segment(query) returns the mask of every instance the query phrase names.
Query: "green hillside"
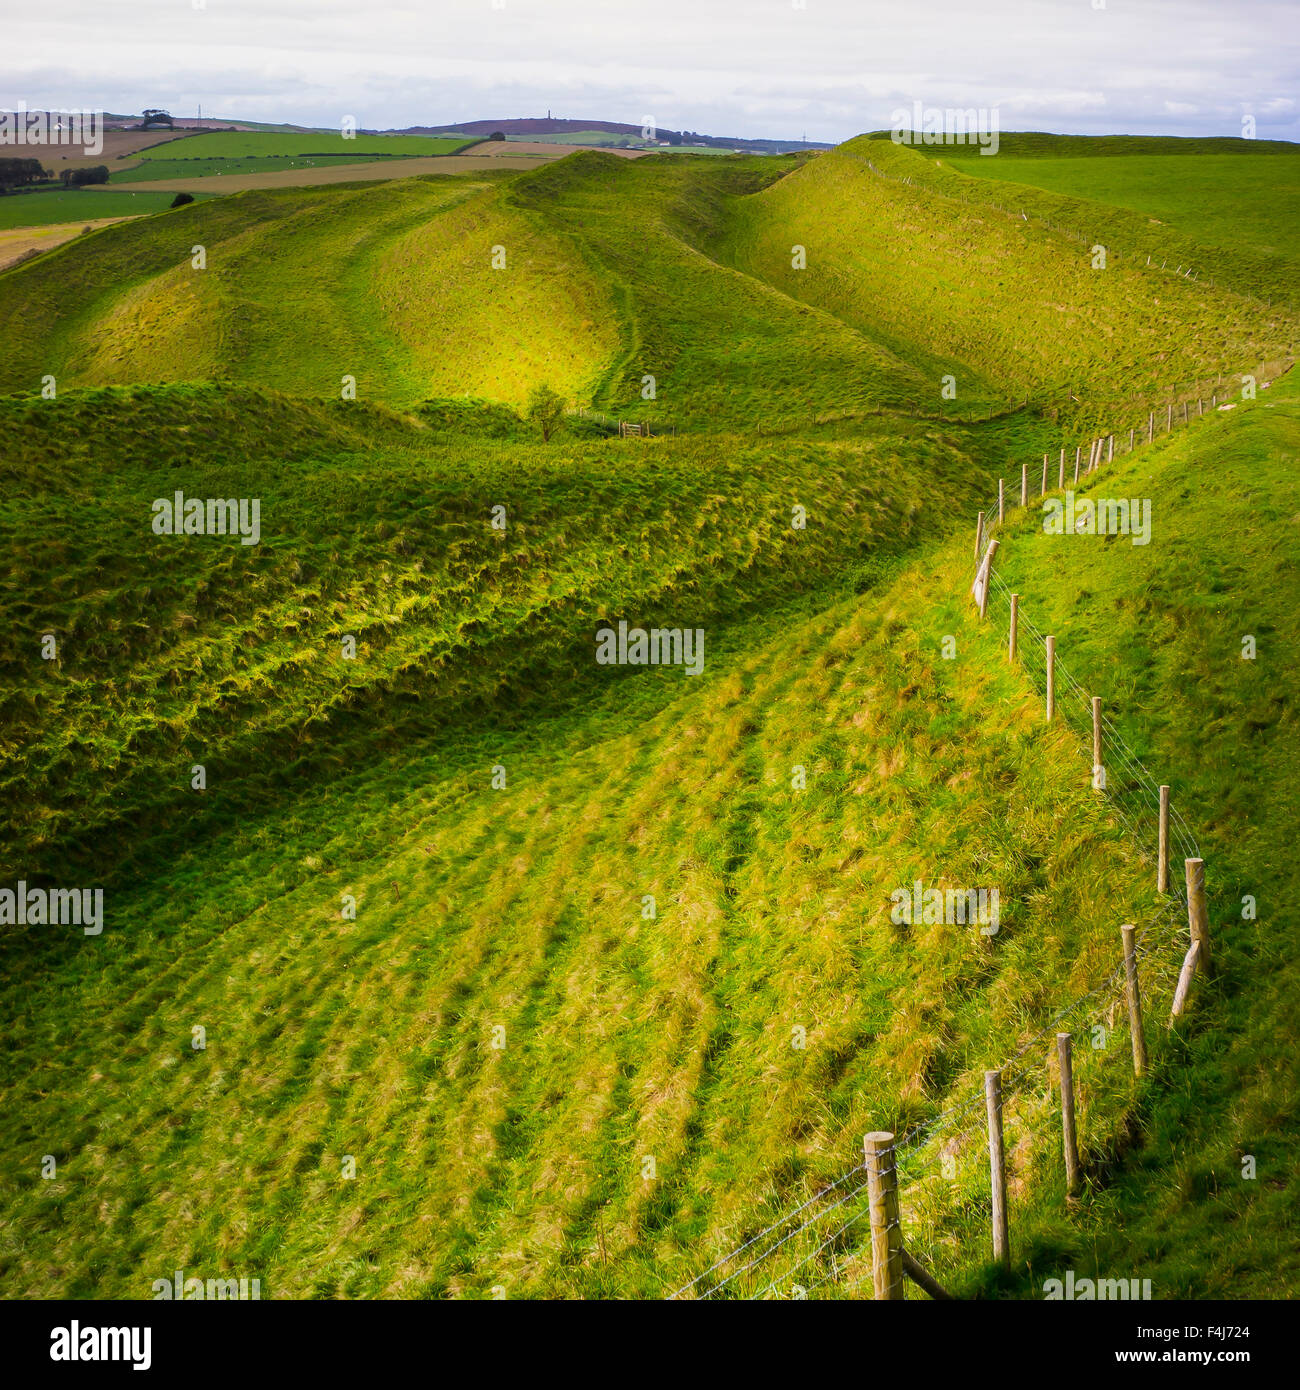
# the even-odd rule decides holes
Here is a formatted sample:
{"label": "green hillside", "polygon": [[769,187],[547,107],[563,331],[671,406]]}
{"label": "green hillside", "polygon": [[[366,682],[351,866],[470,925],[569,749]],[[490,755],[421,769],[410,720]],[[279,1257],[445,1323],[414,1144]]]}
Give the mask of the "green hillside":
{"label": "green hillside", "polygon": [[[9,764],[28,783],[62,786],[85,834],[127,816],[134,859],[115,864],[81,844],[108,883],[107,928],[92,946],[36,929],[6,938],[3,973],[22,1043],[5,1063],[13,1174],[53,1147],[65,1168],[57,1184],[5,1183],[12,1220],[0,1257],[7,1290],[133,1295],[145,1267],[258,1267],[274,1296],[563,1292],[659,1294],[735,1228],[850,1159],[862,1128],[932,1114],[1107,963],[1118,891],[1130,915],[1151,911],[1152,897],[1120,830],[1085,788],[1068,734],[1043,732],[994,651],[981,651],[960,595],[964,545],[913,564],[899,550],[942,516],[911,490],[918,477],[968,511],[981,491],[951,446],[913,437],[903,470],[897,441],[741,450],[719,467],[686,441],[649,443],[634,474],[617,466],[626,444],[536,454],[532,478],[517,450],[494,481],[491,459],[321,458],[350,442],[343,419],[296,423],[283,402],[196,397],[192,416],[241,452],[257,446],[259,408],[285,460],[257,456],[265,545],[212,551],[138,540],[148,495],[187,476],[153,420],[186,415],[174,392],[63,403],[40,421],[46,440],[93,411],[110,512],[83,491],[89,462],[29,448],[35,472],[5,529],[27,535],[41,507],[49,535],[79,534],[78,513],[96,507],[95,593],[68,591],[68,554],[23,627],[67,631],[58,668],[18,656],[11,714],[42,707],[63,748]],[[705,627],[705,671],[606,674],[590,666],[592,625],[616,614]],[[890,926],[890,892],[918,876],[959,884],[974,875],[1003,885],[1000,934]],[[511,676],[536,696],[510,713],[481,698]],[[197,1223],[176,1224],[164,1174],[183,1173]],[[311,762],[308,786],[263,786],[263,772]],[[238,466],[212,461],[203,486],[234,491]],[[341,630],[360,634],[355,675],[335,659]],[[493,538],[485,499],[503,498],[514,529]],[[64,1047],[64,1028],[105,1039],[93,1056]],[[209,766],[201,810],[185,784],[195,758]],[[1106,1125],[1121,1125],[1131,1098],[1106,1090]],[[67,814],[47,804],[19,814],[56,830]],[[940,660],[939,631],[952,629],[963,659]],[[301,546],[306,516],[324,541],[315,560]],[[462,713],[438,729],[439,687]],[[791,497],[808,506],[808,530],[789,526]],[[579,663],[574,706],[557,681]],[[356,922],[339,918],[342,893],[357,898]],[[345,1153],[358,1159],[358,1181],[338,1177]],[[205,1052],[188,1046],[194,1022],[208,1030]],[[157,823],[140,816],[176,788]],[[731,613],[739,590],[761,615]],[[345,694],[365,707],[341,720]],[[789,600],[792,565],[805,598]]]}
{"label": "green hillside", "polygon": [[[944,526],[951,497],[975,504],[989,477],[950,441],[923,425],[905,439],[881,430],[850,442],[738,443],[721,459],[708,439],[647,442],[634,471],[616,441],[541,445],[423,444],[420,423],[341,402],[315,407],[249,390],[180,387],[90,392],[47,403],[10,400],[0,414],[0,457],[6,492],[6,591],[23,597],[5,663],[5,840],[13,850],[43,854],[125,817],[170,816],[186,801],[191,762],[212,762],[213,799],[251,795],[251,786],[320,754],[333,766],[341,755],[325,734],[360,717],[379,741],[459,719],[522,681],[568,679],[589,654],[593,624],[674,598],[681,624],[715,620],[897,551]],[[260,498],[260,542],[153,534],[152,502],[182,495]],[[57,661],[31,660],[44,632],[59,637]],[[815,519],[802,531],[790,525],[796,502]],[[490,507],[506,507],[506,531],[491,528]],[[355,665],[340,654],[346,634],[358,642]],[[244,769],[227,789],[215,767]],[[62,538],[94,534],[90,549]]]}
{"label": "green hillside", "polygon": [[[1038,525],[1019,526],[1002,538],[1001,573],[1041,630],[1059,633],[1061,658],[1086,689],[1102,694],[1113,722],[1147,765],[1159,771],[1196,830],[1207,867],[1216,968],[1205,1005],[1180,1045],[1175,1069],[1156,1087],[1137,1151],[1072,1248],[1086,1248],[1102,1267],[1139,1264],[1167,1296],[1278,1297],[1297,1284],[1300,1187],[1290,1155],[1300,1078],[1292,1036],[1300,987],[1289,908],[1300,885],[1292,848],[1300,826],[1294,790],[1300,777],[1300,681],[1293,656],[1300,638],[1295,557],[1300,522],[1300,386],[1293,373],[1257,401],[1209,417],[1098,478],[1087,491],[1091,496],[1151,499],[1152,541],[1135,547],[1122,538],[1045,535]],[[1258,1177],[1243,1178],[1245,1154],[1256,1157]],[[1255,638],[1256,654],[1244,660],[1247,636]],[[1203,1251],[1212,1245],[1219,1253],[1208,1268]]]}
{"label": "green hillside", "polygon": [[[0,281],[0,301],[20,326],[38,314],[43,326],[0,367],[0,386],[30,390],[47,371],[70,386],[227,377],[315,396],[338,395],[344,375],[355,375],[360,397],[406,407],[430,395],[472,394],[522,404],[540,375],[577,402],[689,421],[743,418],[761,404],[775,421],[923,393],[918,374],[848,327],[718,266],[681,235],[680,209],[700,217],[729,189],[744,190],[783,172],[775,160],[727,163],[685,157],[660,167],[591,152],[513,180],[433,179],[240,195],[153,221],[132,237],[90,241],[75,268],[78,292],[69,295],[65,267],[50,258],[27,267],[31,281]],[[192,246],[205,247],[206,269],[192,268]],[[655,401],[642,406],[647,377],[655,377]]]}
{"label": "green hillside", "polygon": [[[1294,954],[1288,939],[1296,824],[1297,444],[1295,232],[1267,211],[1249,213],[1235,258],[1192,207],[1168,225],[1104,180],[1132,159],[1238,159],[1217,149],[1082,157],[1070,191],[973,176],[963,162],[864,137],[816,157],[625,159],[591,150],[532,170],[232,194],[95,232],[0,276],[0,739],[0,886],[103,888],[103,930],[6,922],[0,934],[0,1296],[134,1298],[173,1270],[260,1278],[267,1298],[479,1297],[868,1297],[871,1243],[859,1165],[864,1131],[897,1131],[907,1247],[958,1297],[1038,1299],[1052,1274],[1150,1276],[1158,1297],[1291,1297],[1296,1289]],[[1207,409],[1086,479],[1081,492],[1151,500],[1151,542],[1045,534],[1039,507],[1016,508],[1021,464],[1137,422],[1179,395]],[[1177,1028],[1164,1027],[1187,933],[1179,900],[1155,892],[1143,774],[1119,757],[1107,796],[1090,785],[1089,693],[1175,803],[1206,859],[1215,960]],[[990,1263],[982,1073],[1003,1067],[1013,1262]],[[700,666],[602,664],[600,630],[620,624],[703,634]],[[916,885],[999,890],[995,927],[896,919],[895,895]],[[1073,1030],[1085,1186],[1066,1205],[1052,1037]],[[257,503],[256,534],[161,534],[154,516],[175,495]],[[1003,477],[1012,485],[989,616],[970,602],[972,525]],[[1117,970],[1120,923],[1139,925],[1150,1072],[1135,1080]],[[1044,721],[1039,636],[1052,632],[1064,665],[1062,719]],[[527,406],[545,383],[573,410],[546,443]],[[1007,661],[1005,594],[1023,603],[1022,659]],[[1176,248],[1204,277],[1146,267],[1150,248]],[[770,1254],[759,1232],[798,1211],[812,1215]],[[676,436],[619,438],[618,419],[676,425]],[[1018,151],[1050,171],[1060,145]],[[1118,253],[1093,271],[1094,234]]]}
{"label": "green hillside", "polygon": [[[1296,321],[1290,313],[1122,258],[1098,271],[1085,250],[1040,219],[1023,220],[962,199],[997,188],[945,170],[887,141],[858,140],[817,158],[710,160],[680,154],[639,162],[590,151],[516,177],[397,180],[385,184],[246,193],[98,235],[67,257],[44,258],[0,282],[0,305],[20,328],[40,320],[0,368],[0,386],[30,391],[47,372],[69,387],[225,377],[311,396],[337,396],[350,375],[361,398],[406,408],[431,395],[469,394],[521,405],[538,378],[549,379],[572,403],[697,427],[783,428],[819,415],[863,415],[883,408],[984,415],[1029,401],[1040,411],[1075,413],[1080,400],[1140,407],[1246,368],[1270,376],[1288,359]],[[204,247],[205,268],[192,266],[193,247]],[[954,378],[955,400],[943,398],[944,377]],[[791,267],[801,246],[807,268]]]}
{"label": "green hillside", "polygon": [[[1031,191],[977,183],[943,168],[917,150],[863,137],[820,157],[737,207],[717,248],[722,258],[889,344],[903,358],[926,363],[937,395],[940,374],[956,376],[957,401],[996,394],[1056,404],[1164,400],[1250,364],[1275,370],[1290,354],[1297,320],[1286,312],[1261,313],[1257,302],[1172,275],[1160,275],[1133,257],[1110,258],[1105,269],[1094,269],[1091,249],[1062,236],[1046,219],[1063,212]],[[792,269],[791,243],[806,248],[806,269]],[[994,198],[1017,198],[1010,213],[993,207]],[[1098,226],[1096,236],[1104,245],[1111,229]]]}
{"label": "green hillside", "polygon": [[[1082,141],[1080,150],[1061,150],[1058,158],[1003,148],[995,159],[962,158],[956,167],[963,173],[1037,188],[1090,203],[1090,216],[1105,205],[1145,215],[1149,227],[1171,229],[1181,247],[1191,242],[1215,249],[1214,272],[1221,279],[1233,273],[1233,262],[1245,249],[1256,263],[1259,289],[1295,304],[1294,289],[1300,281],[1300,262],[1295,253],[1293,229],[1300,215],[1300,148],[1280,142],[1235,141],[1233,152],[1198,147],[1214,142],[1189,142],[1197,148],[1184,152],[1181,140],[1127,154],[1093,149],[1093,142]],[[946,160],[956,151],[941,151]]]}

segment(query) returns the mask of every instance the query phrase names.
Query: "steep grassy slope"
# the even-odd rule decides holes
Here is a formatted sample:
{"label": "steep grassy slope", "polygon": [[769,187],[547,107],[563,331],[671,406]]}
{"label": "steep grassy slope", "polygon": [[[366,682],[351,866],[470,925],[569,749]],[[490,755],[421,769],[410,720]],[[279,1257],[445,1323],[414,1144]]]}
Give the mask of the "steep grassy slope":
{"label": "steep grassy slope", "polygon": [[[0,388],[34,391],[47,373],[69,386],[227,377],[314,396],[337,396],[350,375],[362,398],[400,406],[463,393],[522,405],[537,380],[550,380],[570,401],[692,428],[786,428],[817,416],[940,407],[942,377],[957,379],[956,413],[1002,409],[1027,397],[1053,410],[1090,400],[1140,404],[1248,367],[1270,373],[1288,356],[1297,325],[1291,314],[1145,266],[1127,239],[1106,270],[1093,270],[1088,249],[1045,224],[1069,199],[972,179],[889,142],[861,139],[810,161],[668,157],[633,162],[591,151],[524,173],[246,194],[106,232],[0,279],[0,309],[19,329],[18,347],[0,366]],[[1007,195],[1030,207],[1029,221],[995,204]],[[207,266],[196,271],[190,258],[201,245]]]}
{"label": "steep grassy slope", "polygon": [[[1288,356],[1297,325],[1288,314],[1261,314],[1259,305],[1175,276],[1157,274],[1130,259],[1112,259],[1105,270],[1093,269],[1090,248],[1066,239],[1038,220],[997,211],[991,205],[995,187],[943,169],[918,151],[863,137],[820,157],[771,187],[735,204],[715,244],[716,253],[739,268],[836,315],[910,359],[930,363],[932,398],[937,405],[942,372],[957,376],[958,402],[1029,395],[1047,402],[1168,399],[1180,383],[1203,381]],[[791,244],[806,247],[807,269],[792,269]],[[1014,190],[1031,215],[1059,210],[1035,207],[1031,194]],[[972,187],[988,197],[986,202],[962,201]]]}
{"label": "steep grassy slope", "polygon": [[[768,427],[810,419],[813,414],[912,404],[924,398],[926,384],[917,368],[831,315],[798,303],[764,283],[721,266],[706,253],[708,242],[722,230],[733,197],[767,185],[792,166],[789,160],[710,161],[683,155],[630,162],[591,151],[519,177],[502,195],[549,226],[566,231],[614,298],[622,336],[620,357],[610,365],[594,402],[628,415],[666,418],[696,429]],[[651,377],[656,398],[642,401]]]}
{"label": "steep grassy slope", "polygon": [[[1292,1155],[1300,1085],[1295,1046],[1295,1011],[1300,989],[1291,906],[1300,891],[1294,848],[1300,829],[1295,787],[1300,784],[1300,680],[1294,655],[1300,647],[1300,583],[1295,562],[1300,521],[1300,386],[1293,373],[1251,405],[1213,415],[1100,477],[1088,491],[1095,496],[1151,499],[1152,541],[1139,547],[1122,538],[1046,535],[1034,525],[1003,534],[1002,571],[1041,630],[1057,632],[1062,658],[1087,689],[1103,694],[1111,719],[1163,781],[1197,830],[1210,892],[1215,971],[1180,1039],[1176,1065],[1160,1079],[1126,1174],[1101,1200],[1084,1237],[1068,1236],[1064,1245],[1114,1270],[1139,1265],[1162,1295],[1276,1296],[1296,1286],[1300,1191]],[[1256,1157],[1258,1177],[1243,1177],[1246,1154]],[[1256,655],[1243,660],[1246,637],[1255,638]]]}
{"label": "steep grassy slope", "polygon": [[[864,1128],[906,1124],[968,1097],[983,1065],[1006,1057],[1110,966],[1117,915],[1141,921],[1154,909],[1147,878],[1086,782],[1086,763],[1064,729],[1048,730],[999,654],[974,635],[961,589],[967,558],[915,564],[864,598],[771,611],[745,628],[714,628],[705,674],[606,672],[607,690],[574,715],[464,728],[340,765],[306,795],[208,832],[198,825],[161,860],[109,893],[101,938],[36,928],[5,935],[0,958],[14,1044],[4,1058],[5,1227],[0,1234],[0,1284],[7,1294],[140,1295],[171,1269],[260,1276],[267,1296],[372,1296],[664,1294],[826,1178],[854,1166]],[[964,1288],[983,1263],[977,1137],[947,1136],[965,1197],[914,1242]],[[920,877],[930,884],[1000,886],[1000,929],[890,924],[890,892]],[[1008,1097],[1018,1190],[1037,1191],[1059,1160],[1041,1086]],[[1089,1154],[1104,1157],[1135,1103],[1118,1048],[1105,1069],[1081,1068]],[[958,659],[941,659],[942,634],[957,634]],[[45,1153],[60,1164],[54,1181],[39,1178]]]}
{"label": "steep grassy slope", "polygon": [[[1181,260],[1189,241],[1222,252],[1213,258],[1213,275],[1226,283],[1252,287],[1255,293],[1284,297],[1295,308],[1300,264],[1292,244],[1294,227],[1300,216],[1300,149],[1284,145],[1283,152],[1260,158],[1250,153],[1189,154],[1164,152],[1127,156],[1088,156],[1085,152],[1059,158],[1023,158],[1001,153],[994,160],[962,159],[955,165],[962,173],[1038,188],[1092,205],[1094,217],[1103,207],[1128,209],[1147,217],[1148,236],[1171,238],[1160,250],[1161,259],[1172,253]],[[1249,257],[1246,267],[1239,263],[1243,251]],[[1203,254],[1196,257],[1198,267],[1205,262]]]}
{"label": "steep grassy slope", "polygon": [[[132,239],[88,238],[75,263],[52,259],[36,263],[3,285],[18,325],[43,324],[7,362],[5,386],[34,391],[47,371],[64,387],[227,376],[324,397],[340,397],[346,376],[355,377],[358,398],[409,403],[454,391],[522,400],[539,372],[549,373],[559,387],[578,390],[604,355],[598,291],[588,276],[557,274],[554,243],[517,220],[483,215],[482,185],[466,180],[397,180],[374,188],[334,188],[239,196],[151,220]],[[491,273],[492,239],[504,237],[516,254],[514,274]],[[469,306],[456,349],[448,351],[448,325]],[[456,206],[478,194],[478,213],[458,214]],[[193,249],[204,247],[206,267],[193,268]],[[507,381],[499,363],[513,364]],[[428,297],[415,302],[413,285]]]}
{"label": "steep grassy slope", "polygon": [[[379,188],[346,187],[237,195],[218,210],[183,209],[142,226],[133,237],[93,238],[80,247],[75,264],[48,258],[0,281],[0,309],[27,333],[22,347],[0,366],[0,388],[33,391],[47,372],[68,386],[226,377],[317,396],[337,395],[350,374],[362,398],[409,406],[430,395],[472,394],[521,404],[539,379],[547,379],[571,399],[701,425],[809,418],[814,411],[862,409],[920,397],[918,372],[849,327],[712,262],[684,234],[683,220],[717,213],[725,190],[755,187],[792,167],[788,161],[627,161],[593,152],[508,180],[395,180]],[[194,270],[191,259],[194,247],[205,247],[206,269]]]}
{"label": "steep grassy slope", "polygon": [[[572,158],[522,176],[236,196],[104,232],[0,279],[8,342],[0,404],[0,882],[106,888],[103,935],[37,925],[0,931],[0,998],[8,1047],[0,1064],[0,1293],[141,1296],[171,1271],[261,1277],[268,1297],[666,1294],[858,1161],[864,1130],[936,1123],[904,1156],[906,1240],[958,1294],[1037,1297],[1048,1274],[1149,1274],[1160,1295],[1294,1292],[1294,961],[1284,911],[1294,897],[1296,396],[1290,380],[1126,460],[1098,488],[1156,502],[1153,545],[1053,539],[1016,515],[1003,533],[1002,578],[1173,791],[1209,862],[1217,961],[1184,1026],[1163,1030],[1184,932],[1066,722],[1045,726],[1030,663],[1009,664],[1002,625],[971,613],[969,523],[995,475],[1048,448],[1049,410],[1105,413],[1159,392],[1175,368],[1216,378],[1291,355],[1295,324],[1247,299],[1129,266],[1085,274],[1079,246],[1039,222],[1078,204],[1027,188],[1028,222],[997,210],[1009,191],[876,141],[811,161]],[[861,1294],[866,1202],[850,1183],[842,1236],[798,1239],[727,1292]],[[692,426],[677,439],[531,441],[510,409],[545,377],[576,399]],[[1015,1268],[986,1265],[988,1192],[979,1078],[1005,1061]],[[705,672],[598,666],[594,629],[615,620],[705,630]],[[1050,1056],[1058,1009],[1083,996],[1073,1014],[1087,1189],[1065,1209]],[[1000,889],[1000,930],[890,921],[890,893],[915,882]],[[261,539],[155,535],[151,502],[183,494],[259,499]],[[1152,1076],[1134,1083],[1113,973],[1121,921],[1142,923]],[[959,405],[1032,391],[1040,406],[970,429],[883,413],[932,402],[943,369],[959,377]],[[1103,208],[1106,232],[1145,227],[1145,215]],[[1259,289],[1254,247],[1233,284]],[[55,401],[32,394],[47,370],[60,380]],[[1260,918],[1230,928],[1250,892]]]}
{"label": "steep grassy slope", "polygon": [[[192,763],[208,767],[209,798],[240,797],[318,754],[332,767],[345,755],[326,736],[334,724],[360,718],[380,741],[466,715],[530,673],[552,679],[585,661],[599,620],[663,612],[663,626],[695,625],[867,563],[943,526],[953,498],[974,505],[988,479],[951,441],[922,426],[905,438],[883,431],[848,442],[731,445],[722,457],[710,440],[566,443],[551,446],[425,443],[415,423],[338,402],[306,411],[272,394],[211,388],[159,388],[77,394],[52,402],[8,401],[0,412],[5,547],[4,758],[8,859],[97,834],[112,822],[185,804]],[[155,535],[152,503],[184,496],[259,499],[261,538]],[[58,640],[57,661],[40,658],[44,634]],[[342,656],[345,635],[357,640],[355,661]],[[505,531],[492,528],[495,506],[504,507]],[[806,509],[806,528],[792,526],[796,505]]]}

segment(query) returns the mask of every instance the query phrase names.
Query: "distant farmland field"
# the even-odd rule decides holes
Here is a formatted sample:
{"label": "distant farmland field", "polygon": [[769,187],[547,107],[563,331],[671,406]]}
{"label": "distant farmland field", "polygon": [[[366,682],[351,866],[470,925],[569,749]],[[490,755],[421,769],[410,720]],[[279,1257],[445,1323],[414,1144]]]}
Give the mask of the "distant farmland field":
{"label": "distant farmland field", "polygon": [[[180,190],[213,196],[248,191],[390,180],[432,175],[453,175],[480,172],[485,170],[532,169],[546,162],[546,156],[528,155],[509,157],[471,155],[389,159],[364,157],[358,162],[331,159],[314,166],[299,162],[273,167],[262,171],[232,174],[204,173],[205,161],[196,162],[191,173],[149,180],[145,183],[131,185],[166,190],[169,196]],[[109,196],[119,184],[91,196]]]}
{"label": "distant farmland field", "polygon": [[[293,157],[305,155],[364,156],[446,156],[477,142],[477,137],[449,138],[418,136],[369,136],[360,134],[347,140],[340,133],[304,132],[282,133],[247,131],[216,131],[193,136],[184,146],[184,157],[191,159],[220,159],[258,157]],[[170,151],[160,149],[156,152],[146,151],[142,157],[170,159],[177,157]]]}
{"label": "distant farmland field", "polygon": [[96,219],[89,223],[77,221],[46,226],[24,227],[0,230],[0,270],[28,257],[31,252],[52,250],[79,235],[87,228],[93,230],[123,219],[111,218]]}
{"label": "distant farmland field", "polygon": [[103,133],[103,148],[97,153],[84,153],[80,145],[48,147],[42,155],[44,164],[56,172],[64,168],[76,168],[107,164],[111,169],[116,161],[139,156],[146,149],[176,142],[190,136],[193,132],[182,129],[155,129],[150,131],[128,130],[108,130]]}
{"label": "distant farmland field", "polygon": [[182,158],[162,158],[143,160],[129,167],[113,171],[111,178],[114,184],[154,182],[179,178],[213,177],[309,168],[332,168],[385,160],[383,155],[358,153],[350,155],[299,155],[238,156],[204,159]]}
{"label": "distant farmland field", "polygon": [[92,189],[39,191],[0,199],[0,229],[50,226],[55,224],[132,217],[161,211],[169,206],[174,196],[174,191],[129,191],[103,187]]}

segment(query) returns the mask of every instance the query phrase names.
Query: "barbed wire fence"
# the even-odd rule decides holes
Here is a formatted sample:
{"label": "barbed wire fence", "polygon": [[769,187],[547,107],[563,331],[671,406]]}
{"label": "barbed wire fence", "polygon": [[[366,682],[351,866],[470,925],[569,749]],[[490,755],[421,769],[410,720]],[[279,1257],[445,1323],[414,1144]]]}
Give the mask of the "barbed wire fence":
{"label": "barbed wire fence", "polygon": [[[1009,654],[1055,718],[1081,736],[1090,730],[1094,748],[1093,784],[1143,862],[1156,868],[1160,905],[1139,927],[1123,926],[1123,958],[1090,989],[1062,1006],[995,1069],[984,1072],[984,1088],[902,1133],[866,1135],[863,1159],[667,1295],[669,1299],[853,1297],[868,1278],[876,1299],[906,1298],[909,1280],[930,1298],[950,1297],[907,1245],[928,1244],[931,1258],[963,1244],[945,1228],[964,1213],[980,1215],[990,1194],[994,1260],[1010,1265],[1003,1121],[1010,1107],[1023,1137],[1038,1124],[1040,1147],[1054,1087],[1058,1093],[1069,1198],[1075,1195],[1081,1164],[1075,1120],[1075,1079],[1082,1075],[1096,1098],[1130,1085],[1121,1049],[1108,1047],[1119,1005],[1127,1002],[1133,1073],[1140,1078],[1148,1069],[1143,1016],[1171,995],[1171,1024],[1181,1011],[1194,973],[1208,963],[1208,933],[1202,857],[1194,834],[1170,796],[1082,683],[1056,658],[1053,639],[1030,620],[993,565],[1007,506],[1006,479],[977,521],[975,600],[982,619],[1006,617]],[[1114,434],[1093,439],[1081,482],[1115,457]],[[1061,447],[1053,480],[1045,456],[1038,497],[1076,479],[1066,473],[1067,448]],[[1075,1056],[1067,1026],[1089,1028],[1093,1045]],[[1021,472],[1020,502],[1027,508],[1032,496],[1027,463]],[[1181,856],[1186,868],[1181,880],[1169,868]],[[1147,439],[1155,438],[1155,412],[1148,412]],[[1056,1082],[1050,1077],[1053,1039],[1058,1066]],[[987,1176],[970,1171],[987,1158]],[[904,1242],[904,1210],[913,1239]],[[958,1155],[964,1156],[966,1174],[958,1174]],[[1130,447],[1139,448],[1135,425]]]}

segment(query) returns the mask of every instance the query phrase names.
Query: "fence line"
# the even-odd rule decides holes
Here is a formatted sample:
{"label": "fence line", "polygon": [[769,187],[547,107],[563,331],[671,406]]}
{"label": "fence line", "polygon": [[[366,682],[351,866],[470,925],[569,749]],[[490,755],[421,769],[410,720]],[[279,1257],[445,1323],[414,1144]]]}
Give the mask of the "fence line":
{"label": "fence line", "polygon": [[[1168,984],[1163,948],[1192,936],[1173,995],[1170,1024],[1180,1015],[1194,972],[1205,967],[1206,931],[1202,861],[1196,839],[1181,813],[1099,704],[1055,657],[1051,638],[1037,629],[991,564],[999,543],[994,534],[1005,522],[1006,490],[1002,479],[997,499],[981,512],[977,524],[975,597],[983,620],[993,596],[996,614],[1005,611],[1014,637],[1008,653],[1043,694],[1058,681],[1066,698],[1056,708],[1069,725],[1071,712],[1086,711],[1094,742],[1093,780],[1146,862],[1151,799],[1154,794],[1160,832],[1154,856],[1164,903],[1140,930],[1125,924],[1120,962],[1089,991],[1069,1001],[997,1068],[985,1073],[985,1086],[977,1094],[912,1127],[900,1138],[884,1133],[867,1136],[868,1157],[668,1295],[678,1299],[800,1216],[804,1221],[752,1255],[748,1261],[695,1295],[706,1300],[730,1288],[805,1231],[821,1237],[820,1223],[868,1190],[868,1205],[847,1214],[835,1230],[749,1297],[784,1296],[789,1277],[833,1248],[865,1216],[871,1216],[874,1297],[894,1300],[904,1296],[904,1274],[933,1298],[948,1296],[903,1245],[897,1177],[904,1156],[942,1135],[952,1121],[983,1105],[988,1127],[987,1147],[995,1207],[1004,1184],[1002,1118],[1009,1097],[1032,1083],[1039,1069],[1025,1060],[1054,1031],[1058,1057],[1070,1057],[1070,1034],[1055,1031],[1083,1009],[1109,1003],[1112,1017],[1121,999],[1127,1002],[1135,1075],[1140,1078],[1148,1068],[1138,967],[1165,968],[1160,984]],[[1059,1073],[1070,1085],[1061,1095],[1068,1201],[1079,1184],[1075,1133],[1074,1060]],[[1115,434],[1093,438],[1080,484],[1116,455],[1137,447],[1135,425],[1129,450],[1114,448]],[[889,1182],[858,1181],[833,1202],[806,1213],[881,1157],[889,1159]],[[841,1250],[835,1249],[828,1268],[796,1297],[840,1280],[856,1252],[840,1263]],[[995,1257],[1009,1259],[1003,1204],[994,1234]],[[1185,877],[1166,873],[1174,848],[1186,863]],[[970,1127],[948,1138],[949,1150],[973,1131]],[[1028,506],[1027,466],[1022,471],[1022,505]],[[1148,439],[1155,437],[1155,412],[1148,412]],[[1058,464],[1058,480],[1065,466],[1063,447]],[[1173,429],[1172,408],[1166,414],[1167,428]],[[1122,774],[1118,786],[1107,769]],[[1155,1001],[1148,978],[1147,1003]],[[1030,640],[1017,641],[1022,627]]]}
{"label": "fence line", "polygon": [[676,425],[665,425],[650,421],[627,421],[584,406],[579,406],[572,413],[581,418],[592,420],[612,431],[616,429],[620,437],[641,437],[664,436],[676,437],[677,431]]}

